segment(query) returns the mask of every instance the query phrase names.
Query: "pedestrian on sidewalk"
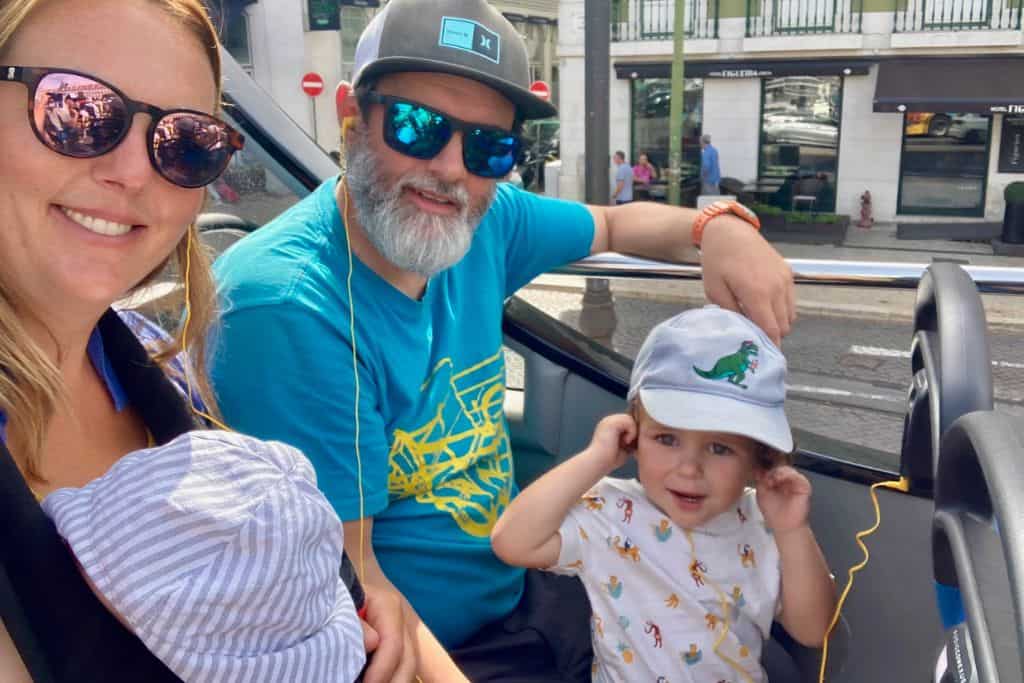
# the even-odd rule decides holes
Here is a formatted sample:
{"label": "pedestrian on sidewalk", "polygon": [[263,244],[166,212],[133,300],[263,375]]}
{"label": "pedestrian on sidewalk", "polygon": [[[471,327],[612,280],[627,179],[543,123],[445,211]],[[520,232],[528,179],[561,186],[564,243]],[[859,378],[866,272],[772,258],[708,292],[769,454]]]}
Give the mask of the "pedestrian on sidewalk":
{"label": "pedestrian on sidewalk", "polygon": [[615,152],[613,157],[614,167],[614,174],[613,175],[615,184],[613,194],[614,204],[619,205],[631,202],[633,199],[633,183],[634,179],[632,167],[626,161],[625,153],[620,150]]}
{"label": "pedestrian on sidewalk", "polygon": [[657,169],[650,161],[648,155],[644,152],[640,152],[637,164],[633,167],[634,193],[637,199],[647,199],[650,195],[650,184],[658,178],[658,173]]}
{"label": "pedestrian on sidewalk", "polygon": [[710,134],[702,134],[701,139],[701,195],[720,195],[720,189],[719,185],[721,176],[718,151],[711,143],[711,138]]}

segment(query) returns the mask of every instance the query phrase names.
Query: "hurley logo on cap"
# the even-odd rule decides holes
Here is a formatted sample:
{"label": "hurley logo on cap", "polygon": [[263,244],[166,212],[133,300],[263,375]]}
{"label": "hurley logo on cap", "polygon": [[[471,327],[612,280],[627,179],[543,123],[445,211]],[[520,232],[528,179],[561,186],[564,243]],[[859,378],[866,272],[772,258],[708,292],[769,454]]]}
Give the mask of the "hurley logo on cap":
{"label": "hurley logo on cap", "polygon": [[445,16],[442,19],[439,45],[476,54],[496,64],[500,64],[500,35],[473,20]]}
{"label": "hurley logo on cap", "polygon": [[694,365],[693,369],[700,377],[710,380],[725,380],[744,389],[748,388],[743,382],[748,371],[753,374],[757,366],[756,356],[759,352],[758,347],[753,341],[743,341],[738,351],[720,358],[710,370],[703,370]]}

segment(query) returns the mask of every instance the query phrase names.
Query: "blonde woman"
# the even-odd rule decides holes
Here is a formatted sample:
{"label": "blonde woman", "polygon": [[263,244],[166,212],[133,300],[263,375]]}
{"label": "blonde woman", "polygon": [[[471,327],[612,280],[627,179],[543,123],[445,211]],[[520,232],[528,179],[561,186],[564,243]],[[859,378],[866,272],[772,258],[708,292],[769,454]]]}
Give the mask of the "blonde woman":
{"label": "blonde woman", "polygon": [[[194,367],[204,368],[204,339],[215,312],[208,264],[198,247],[194,225],[207,185],[222,172],[242,138],[218,117],[220,67],[216,34],[199,0],[0,0],[0,507],[0,617],[0,680],[157,681],[177,679],[95,598],[37,502],[60,488],[78,488],[105,474],[125,453],[168,441],[197,425],[182,388],[185,366],[175,359],[186,344]],[[138,316],[113,312],[111,304],[147,281],[171,259],[187,277],[190,323],[171,342]],[[369,619],[381,634],[377,656],[366,680],[393,680],[404,642],[387,634],[403,632],[398,605],[368,596]],[[205,372],[190,372],[191,402],[216,412]],[[102,112],[102,116],[54,121],[48,110],[65,106]]]}

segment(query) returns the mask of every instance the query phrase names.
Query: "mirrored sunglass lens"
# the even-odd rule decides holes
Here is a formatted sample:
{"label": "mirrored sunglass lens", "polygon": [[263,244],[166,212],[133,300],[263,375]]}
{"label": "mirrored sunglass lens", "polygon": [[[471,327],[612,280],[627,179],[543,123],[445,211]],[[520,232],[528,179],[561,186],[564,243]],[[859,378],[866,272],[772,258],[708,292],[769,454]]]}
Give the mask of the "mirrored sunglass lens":
{"label": "mirrored sunglass lens", "polygon": [[451,137],[451,130],[449,122],[445,117],[418,106],[406,103],[393,103],[390,108],[389,124],[387,138],[393,147],[405,154],[422,159],[432,158],[438,154]]}
{"label": "mirrored sunglass lens", "polygon": [[36,90],[33,106],[33,118],[36,129],[46,144],[59,153],[75,157],[93,157],[109,151],[122,137],[127,119],[125,103],[117,94],[108,87],[89,78],[73,74],[51,73],[42,78]]}
{"label": "mirrored sunglass lens", "polygon": [[176,112],[161,118],[155,127],[153,145],[153,157],[160,173],[172,183],[185,187],[201,187],[215,180],[227,165],[233,152],[229,133],[223,124],[215,118],[190,112]]}
{"label": "mirrored sunglass lens", "polygon": [[503,177],[510,172],[515,163],[519,145],[517,137],[498,131],[478,129],[472,132],[467,138],[464,149],[464,160],[467,168],[470,172],[484,177],[493,178]]}

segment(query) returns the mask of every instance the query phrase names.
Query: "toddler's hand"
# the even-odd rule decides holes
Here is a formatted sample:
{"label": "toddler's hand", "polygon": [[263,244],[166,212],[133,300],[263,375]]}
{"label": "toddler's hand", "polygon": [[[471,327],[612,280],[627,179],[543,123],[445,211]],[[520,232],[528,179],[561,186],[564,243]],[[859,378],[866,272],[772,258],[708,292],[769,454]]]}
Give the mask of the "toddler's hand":
{"label": "toddler's hand", "polygon": [[776,534],[798,529],[806,525],[810,509],[811,486],[808,479],[791,466],[778,466],[758,475],[756,488],[757,492],[757,502],[768,526]]}
{"label": "toddler's hand", "polygon": [[604,418],[598,423],[588,450],[592,457],[599,459],[603,463],[606,472],[610,472],[628,462],[637,437],[637,426],[633,418],[627,414],[614,414]]}

